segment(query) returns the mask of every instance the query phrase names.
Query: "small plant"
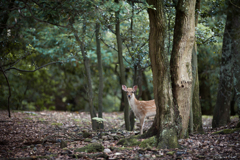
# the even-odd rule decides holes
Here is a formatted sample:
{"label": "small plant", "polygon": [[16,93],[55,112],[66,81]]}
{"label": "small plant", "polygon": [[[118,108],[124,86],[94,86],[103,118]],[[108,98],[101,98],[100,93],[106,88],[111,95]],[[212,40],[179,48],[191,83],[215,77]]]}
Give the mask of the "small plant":
{"label": "small plant", "polygon": [[97,117],[93,117],[95,118],[92,118],[92,120],[95,120],[99,123],[103,123],[103,121],[107,121],[105,119]]}
{"label": "small plant", "polygon": [[64,124],[60,123],[52,123],[52,125],[62,126]]}

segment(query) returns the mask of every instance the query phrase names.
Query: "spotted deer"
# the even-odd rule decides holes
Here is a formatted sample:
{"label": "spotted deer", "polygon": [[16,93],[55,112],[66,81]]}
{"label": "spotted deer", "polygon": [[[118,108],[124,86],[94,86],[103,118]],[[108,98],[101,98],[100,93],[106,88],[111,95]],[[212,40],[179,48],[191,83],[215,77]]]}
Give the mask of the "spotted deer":
{"label": "spotted deer", "polygon": [[151,116],[155,116],[156,112],[156,109],[155,100],[145,101],[141,101],[137,100],[134,94],[135,90],[136,91],[138,87],[136,84],[133,88],[127,88],[127,86],[123,85],[122,84],[122,89],[126,92],[128,101],[131,108],[134,113],[134,114],[140,121],[140,134],[143,134],[143,129],[145,118]]}

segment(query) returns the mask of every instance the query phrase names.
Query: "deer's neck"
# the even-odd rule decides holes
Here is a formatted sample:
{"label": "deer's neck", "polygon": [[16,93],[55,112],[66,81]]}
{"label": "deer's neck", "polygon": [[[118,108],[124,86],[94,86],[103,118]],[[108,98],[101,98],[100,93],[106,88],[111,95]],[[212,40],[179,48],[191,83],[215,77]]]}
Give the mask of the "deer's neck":
{"label": "deer's neck", "polygon": [[138,101],[135,96],[134,93],[131,98],[132,99],[128,99],[130,107],[134,110],[137,106],[136,106],[138,102]]}

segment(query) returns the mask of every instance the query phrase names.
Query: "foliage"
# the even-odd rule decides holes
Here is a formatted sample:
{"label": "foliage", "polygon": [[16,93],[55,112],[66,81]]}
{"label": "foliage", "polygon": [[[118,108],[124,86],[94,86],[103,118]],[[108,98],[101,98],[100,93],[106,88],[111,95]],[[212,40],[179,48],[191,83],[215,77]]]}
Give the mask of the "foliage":
{"label": "foliage", "polygon": [[[43,0],[37,1],[20,1],[22,0],[8,1],[1,1],[0,34],[1,51],[0,56],[0,66],[6,69],[12,66],[23,70],[33,70],[40,66],[53,61],[61,61],[62,63],[50,65],[34,72],[21,72],[11,69],[6,72],[11,88],[11,93],[10,105],[12,109],[31,110],[67,110],[71,111],[82,110],[88,110],[88,97],[86,81],[86,76],[84,72],[84,62],[80,50],[80,46],[76,41],[73,31],[70,26],[71,20],[74,20],[73,24],[78,35],[82,38],[84,37],[84,44],[87,57],[90,59],[94,97],[93,102],[94,106],[97,107],[98,81],[98,72],[95,39],[95,23],[98,22],[102,25],[100,33],[104,80],[103,107],[103,111],[114,111],[119,110],[119,106],[121,99],[121,91],[119,79],[119,69],[117,59],[117,45],[115,33],[115,11],[120,11],[121,35],[123,42],[124,63],[128,71],[126,74],[128,87],[133,85],[134,74],[136,67],[143,70],[147,76],[148,86],[153,97],[152,75],[148,53],[149,22],[147,10],[150,6],[144,1],[137,3],[130,1],[120,1],[119,5],[112,1],[87,0],[75,1],[47,1]],[[200,83],[208,83],[211,89],[211,94],[213,98],[213,105],[215,101],[220,60],[222,37],[226,17],[225,12],[225,0],[216,1],[202,0],[198,26],[196,28],[196,34],[198,47],[199,69],[199,76],[206,76],[211,77],[211,81],[200,81]],[[166,44],[165,49],[170,57],[173,35],[173,30],[175,22],[175,1],[165,0],[165,9],[167,28]],[[5,109],[7,105],[8,94],[8,86],[3,75],[0,73],[0,97],[1,109]],[[83,34],[83,28],[85,28],[85,34]]]}

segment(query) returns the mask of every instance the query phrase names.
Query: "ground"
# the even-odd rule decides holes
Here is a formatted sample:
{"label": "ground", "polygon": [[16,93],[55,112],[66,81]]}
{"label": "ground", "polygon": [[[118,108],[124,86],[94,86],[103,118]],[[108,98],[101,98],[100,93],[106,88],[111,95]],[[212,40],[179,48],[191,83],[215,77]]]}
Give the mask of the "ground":
{"label": "ground", "polygon": [[[129,132],[124,129],[124,122],[123,113],[104,113],[103,116],[106,121],[104,121],[104,130],[92,132],[91,127],[91,123],[89,113],[81,112],[59,112],[53,111],[31,112],[28,111],[24,112],[16,111],[12,112],[12,118],[8,118],[8,113],[5,111],[0,111],[0,159],[177,159],[175,158],[184,159],[240,159],[240,134],[239,130],[235,130],[231,133],[219,132],[217,135],[212,133],[225,129],[231,129],[236,126],[238,119],[237,117],[233,117],[228,125],[214,130],[211,127],[211,116],[203,116],[203,123],[205,134],[194,134],[189,136],[189,138],[179,140],[180,147],[172,149],[160,149],[147,145],[147,148],[140,148],[141,145],[131,146],[132,147],[127,146],[117,145],[120,139],[125,138],[139,133],[139,129],[138,126],[134,132]],[[146,130],[151,126],[153,119],[151,118],[146,120],[144,129]],[[91,150],[87,150],[90,145]],[[144,140],[139,139],[140,142]]]}

